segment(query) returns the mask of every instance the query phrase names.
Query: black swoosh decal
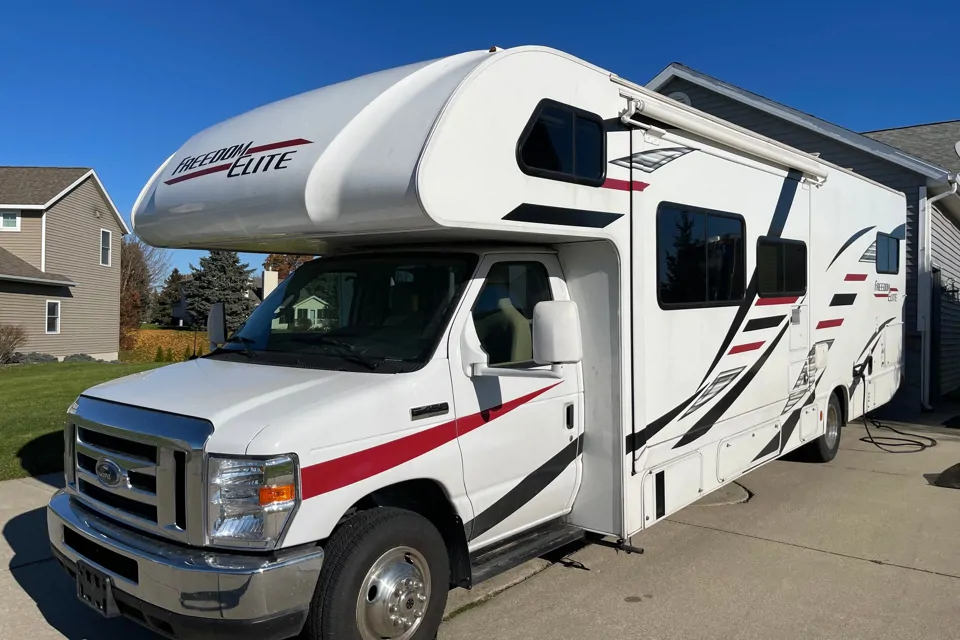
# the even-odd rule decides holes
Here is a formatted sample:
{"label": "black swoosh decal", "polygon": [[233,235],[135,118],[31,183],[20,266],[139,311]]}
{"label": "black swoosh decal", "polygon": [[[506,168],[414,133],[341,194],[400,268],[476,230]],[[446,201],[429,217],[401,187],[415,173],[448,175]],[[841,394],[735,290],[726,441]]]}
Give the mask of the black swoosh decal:
{"label": "black swoosh decal", "polygon": [[845,241],[829,264],[827,268],[828,270],[832,265],[843,252],[858,239],[871,230],[875,228],[875,226],[869,226],[858,231],[852,235],[849,239]]}
{"label": "black swoosh decal", "polygon": [[621,218],[624,214],[599,211],[523,203],[503,217],[503,220],[543,224],[592,228],[603,228]]}
{"label": "black swoosh decal", "polygon": [[471,540],[476,538],[491,530],[534,498],[563,472],[579,455],[582,449],[583,433],[578,438],[572,441],[559,452],[525,478],[515,487],[465,525]]}
{"label": "black swoosh decal", "polygon": [[676,407],[658,418],[646,426],[642,432],[638,434],[631,433],[626,436],[626,444],[625,448],[627,453],[635,453],[646,442],[648,442],[688,406],[699,394],[699,390]]}
{"label": "black swoosh decal", "polygon": [[748,332],[776,327],[781,323],[786,316],[784,315],[779,315],[777,316],[773,316],[751,319],[746,325],[743,330],[744,332]]}
{"label": "black swoosh decal", "polygon": [[672,448],[676,449],[686,445],[696,440],[708,432],[746,388],[766,362],[784,336],[789,325],[785,325],[766,351],[751,367],[714,406],[710,408]]}
{"label": "black swoosh decal", "polygon": [[[860,353],[855,362],[859,364],[861,359],[867,352],[873,342],[880,334],[887,325],[895,319],[895,317],[885,320],[869,339]],[[852,400],[852,398],[861,381],[860,377],[855,377],[849,388],[849,395]],[[873,349],[870,349],[871,354]]]}
{"label": "black swoosh decal", "polygon": [[[796,194],[802,175],[799,171],[791,170],[784,181],[766,236],[771,237],[780,237]],[[739,306],[733,322],[730,327],[711,364],[700,383],[702,385],[712,373],[720,360],[724,355],[752,306],[757,292],[757,271],[755,266],[745,293],[744,298]]]}
{"label": "black swoosh decal", "polygon": [[807,399],[802,403],[801,407],[793,411],[785,421],[781,430],[761,451],[754,459],[754,462],[767,455],[779,446],[780,453],[782,453],[800,418],[801,410],[814,400],[817,387],[822,377],[824,372],[821,372],[814,384],[813,389]]}
{"label": "black swoosh decal", "polygon": [[857,294],[848,294],[835,294],[831,300],[829,306],[833,307],[836,306],[847,306],[852,305],[855,301]]}

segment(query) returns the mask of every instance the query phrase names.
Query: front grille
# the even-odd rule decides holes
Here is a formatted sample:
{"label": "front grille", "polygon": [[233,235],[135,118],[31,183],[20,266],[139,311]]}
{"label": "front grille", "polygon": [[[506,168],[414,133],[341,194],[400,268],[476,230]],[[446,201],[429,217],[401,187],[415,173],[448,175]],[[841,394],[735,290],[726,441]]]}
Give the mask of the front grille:
{"label": "front grille", "polygon": [[187,543],[203,544],[202,463],[202,448],[213,427],[205,421],[81,397],[67,424],[67,456],[70,461],[69,488],[89,506],[107,516],[152,533]]}

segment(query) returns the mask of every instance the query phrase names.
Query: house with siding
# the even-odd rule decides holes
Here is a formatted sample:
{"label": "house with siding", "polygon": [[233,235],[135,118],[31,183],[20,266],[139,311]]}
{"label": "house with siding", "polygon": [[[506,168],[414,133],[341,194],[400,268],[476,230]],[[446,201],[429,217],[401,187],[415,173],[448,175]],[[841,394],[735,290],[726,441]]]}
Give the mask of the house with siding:
{"label": "house with siding", "polygon": [[20,325],[27,333],[27,343],[19,350],[42,352],[61,358],[74,354],[87,354],[100,359],[117,360],[119,348],[120,270],[120,248],[123,235],[130,232],[95,171],[89,168],[0,166],[0,325]]}
{"label": "house with siding", "polygon": [[[959,139],[951,129],[940,128],[921,131],[898,130],[861,134],[774,101],[675,62],[646,85],[650,89],[766,137],[808,152],[906,194],[906,239],[905,360],[905,377],[893,404],[896,409],[913,410],[925,408],[942,395],[960,388],[960,309],[954,310],[949,296],[943,294],[939,283],[960,281],[960,196],[956,195],[957,167],[942,150],[951,149]],[[912,138],[924,138],[925,144]],[[837,237],[838,246],[845,240]]]}

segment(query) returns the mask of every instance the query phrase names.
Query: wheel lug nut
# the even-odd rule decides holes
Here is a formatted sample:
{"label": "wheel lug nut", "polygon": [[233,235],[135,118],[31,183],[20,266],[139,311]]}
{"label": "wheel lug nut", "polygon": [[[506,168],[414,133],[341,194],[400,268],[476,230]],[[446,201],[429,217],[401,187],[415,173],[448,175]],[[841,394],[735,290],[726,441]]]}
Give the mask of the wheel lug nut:
{"label": "wheel lug nut", "polygon": [[397,616],[391,616],[391,622],[392,622],[394,626],[400,626],[404,623],[404,619],[396,617]]}
{"label": "wheel lug nut", "polygon": [[414,616],[414,617],[418,619],[422,617],[423,613],[419,611],[415,611]]}
{"label": "wheel lug nut", "polygon": [[394,592],[394,596],[399,598],[402,594],[402,589],[399,587],[397,587]]}
{"label": "wheel lug nut", "polygon": [[424,602],[427,600],[426,596],[422,594],[418,594],[417,598],[419,602],[423,603]]}
{"label": "wheel lug nut", "polygon": [[408,629],[412,627],[413,622],[405,619],[403,624],[404,628],[404,629]]}
{"label": "wheel lug nut", "polygon": [[395,605],[390,605],[388,610],[390,614],[396,614],[398,611],[398,607]]}
{"label": "wheel lug nut", "polygon": [[413,580],[408,578],[406,580],[405,578],[404,584],[406,587],[410,587],[413,586]]}

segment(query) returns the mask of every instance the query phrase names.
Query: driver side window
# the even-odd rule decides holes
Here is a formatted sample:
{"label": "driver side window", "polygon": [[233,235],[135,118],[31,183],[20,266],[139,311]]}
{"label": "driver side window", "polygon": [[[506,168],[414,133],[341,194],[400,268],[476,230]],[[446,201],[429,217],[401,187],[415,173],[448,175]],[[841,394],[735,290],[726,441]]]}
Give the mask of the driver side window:
{"label": "driver side window", "polygon": [[472,310],[473,321],[482,346],[489,357],[489,366],[496,367],[527,365],[533,364],[532,337],[533,309],[538,302],[552,300],[546,268],[542,262],[531,261],[527,262],[501,262],[492,266]]}

